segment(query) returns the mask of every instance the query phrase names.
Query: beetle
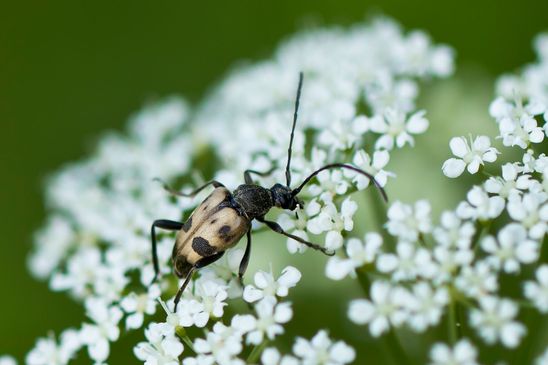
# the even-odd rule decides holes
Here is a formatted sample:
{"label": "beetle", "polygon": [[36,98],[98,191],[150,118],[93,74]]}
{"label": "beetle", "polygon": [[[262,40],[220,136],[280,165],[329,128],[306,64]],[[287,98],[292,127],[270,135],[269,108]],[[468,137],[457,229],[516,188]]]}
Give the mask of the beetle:
{"label": "beetle", "polygon": [[244,184],[240,185],[232,193],[220,182],[213,180],[206,183],[192,192],[186,194],[173,189],[158,179],[162,183],[165,190],[176,196],[191,197],[196,195],[208,186],[213,186],[214,190],[193,212],[184,223],[165,219],[155,220],[151,227],[152,256],[155,273],[154,281],[159,273],[155,228],[178,231],[171,258],[175,275],[180,278],[185,278],[174,299],[174,310],[178,303],[195,270],[202,268],[220,259],[226,251],[236,245],[243,236],[247,235],[247,242],[244,254],[239,266],[238,275],[241,284],[249,261],[251,249],[251,221],[257,220],[276,232],[329,255],[335,254],[321,246],[284,231],[278,223],[264,219],[266,214],[274,207],[292,211],[304,207],[304,202],[297,197],[303,187],[322,171],[337,168],[349,169],[365,176],[375,184],[385,201],[388,199],[384,190],[371,174],[348,164],[338,163],[327,164],[313,172],[295,188],[291,189],[291,174],[290,169],[293,141],[303,81],[303,75],[301,71],[299,78],[285,172],[286,184],[275,183],[270,189],[256,184],[251,174],[264,177],[272,173],[274,169],[266,172],[248,170],[244,171]]}

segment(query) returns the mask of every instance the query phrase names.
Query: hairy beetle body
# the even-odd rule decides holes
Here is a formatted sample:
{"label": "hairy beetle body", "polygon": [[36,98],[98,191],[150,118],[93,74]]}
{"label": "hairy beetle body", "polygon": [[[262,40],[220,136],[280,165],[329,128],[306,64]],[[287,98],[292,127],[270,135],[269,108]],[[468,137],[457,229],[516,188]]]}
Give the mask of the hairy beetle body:
{"label": "hairy beetle body", "polygon": [[[179,277],[183,277],[190,267],[196,264],[200,259],[212,256],[218,253],[223,252],[235,245],[250,228],[250,220],[240,214],[234,206],[232,196],[225,187],[217,187],[194,211],[184,224],[177,234],[176,241],[173,251],[172,260],[174,264],[175,272]],[[181,262],[183,258],[185,262]]]}

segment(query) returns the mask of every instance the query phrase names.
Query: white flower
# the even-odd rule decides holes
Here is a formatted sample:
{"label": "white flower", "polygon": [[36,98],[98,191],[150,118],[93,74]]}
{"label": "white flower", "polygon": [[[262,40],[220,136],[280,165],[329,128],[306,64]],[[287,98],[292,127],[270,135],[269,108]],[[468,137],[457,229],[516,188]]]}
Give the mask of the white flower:
{"label": "white flower", "polygon": [[281,356],[277,349],[273,348],[265,348],[261,356],[261,361],[262,365],[300,365],[299,360],[292,356],[287,355]]}
{"label": "white flower", "polygon": [[374,132],[382,135],[375,144],[375,149],[381,149],[392,150],[395,144],[400,149],[406,144],[414,145],[414,140],[411,134],[420,134],[426,131],[429,123],[424,117],[425,111],[416,112],[407,119],[406,114],[399,110],[388,108],[384,114],[384,118],[380,119],[372,119],[370,129]]}
{"label": "white flower", "polygon": [[151,323],[145,331],[147,342],[140,342],[135,346],[134,351],[136,357],[148,364],[176,365],[179,364],[178,357],[183,352],[184,348],[183,344],[175,337],[174,327],[166,323]]}
{"label": "white flower", "polygon": [[485,183],[485,190],[489,193],[498,195],[504,198],[508,198],[512,194],[519,194],[519,190],[528,190],[531,184],[530,175],[524,175],[518,176],[520,168],[514,163],[507,163],[502,166],[502,177],[490,177]]}
{"label": "white flower", "polygon": [[76,235],[68,220],[62,216],[56,214],[48,219],[47,225],[35,234],[36,250],[31,256],[29,260],[29,267],[32,273],[39,278],[44,279],[50,275],[63,259],[67,251],[76,239]]}
{"label": "white flower", "polygon": [[485,261],[480,261],[475,263],[473,267],[463,266],[455,281],[456,287],[466,295],[473,298],[479,298],[486,295],[495,293],[498,289],[498,285],[497,274],[490,264]]}
{"label": "white flower", "polygon": [[446,246],[438,245],[433,250],[433,259],[435,267],[432,271],[431,275],[425,277],[433,279],[436,284],[444,283],[453,279],[453,277],[459,268],[468,267],[474,259],[474,252],[469,248],[451,248]]}
{"label": "white flower", "polygon": [[223,365],[245,365],[245,363],[235,357],[242,351],[243,347],[241,341],[241,334],[235,331],[230,327],[225,326],[221,322],[217,322],[213,327],[213,331],[208,331],[206,335],[206,339],[199,338],[194,341],[194,348],[197,353],[196,358],[187,357],[183,361],[183,365],[212,365],[216,364]]}
{"label": "white flower", "polygon": [[80,337],[83,343],[87,345],[90,358],[98,362],[103,362],[108,358],[110,351],[110,346],[109,342],[115,341],[119,338],[120,332],[118,324],[124,313],[116,306],[110,306],[103,300],[99,298],[90,298],[85,301],[86,307],[86,312],[89,318],[93,320],[94,324],[84,323],[80,332]]}
{"label": "white flower", "polygon": [[547,231],[548,215],[548,206],[547,202],[548,198],[546,193],[527,193],[522,196],[515,194],[509,196],[507,208],[508,213],[512,219],[521,223],[528,231],[529,236],[534,239],[542,239]]}
{"label": "white flower", "polygon": [[[380,70],[376,74],[374,79],[370,83],[366,84],[365,97],[375,115],[369,119],[368,129],[372,123],[382,123],[382,114],[388,108],[398,109],[408,112],[415,109],[414,100],[417,96],[418,92],[418,86],[416,82],[407,78],[397,78],[386,70]],[[380,121],[375,121],[375,119],[380,119]]]}
{"label": "white flower", "polygon": [[414,207],[402,203],[397,201],[390,206],[387,214],[389,219],[386,225],[389,233],[402,239],[413,242],[417,240],[420,234],[430,232],[431,228],[431,222],[430,218],[431,206],[426,200],[420,200],[415,203]]}
{"label": "white flower", "polygon": [[75,354],[82,346],[79,333],[76,330],[68,329],[61,334],[59,343],[57,343],[53,337],[38,339],[34,348],[26,355],[26,364],[31,365],[63,365],[68,364]]}
{"label": "white flower", "polygon": [[430,285],[424,282],[419,282],[413,286],[412,291],[409,295],[406,306],[409,311],[407,322],[412,329],[418,332],[423,332],[426,328],[438,324],[445,308],[449,301],[449,296],[447,290],[444,288],[433,289]]}
{"label": "white flower", "polygon": [[155,313],[156,307],[156,300],[161,294],[159,286],[155,284],[149,287],[147,292],[139,295],[133,292],[128,295],[129,296],[124,297],[120,303],[121,308],[127,313],[129,314],[126,318],[126,328],[131,329],[141,328],[143,322],[145,313],[150,315]]}
{"label": "white flower", "polygon": [[470,313],[470,323],[487,344],[493,344],[499,341],[505,346],[510,348],[514,348],[518,346],[522,337],[525,335],[526,329],[522,324],[514,320],[518,313],[518,306],[508,299],[501,299],[490,296],[486,296],[479,299],[480,309],[472,309]]}
{"label": "white flower", "polygon": [[524,283],[524,293],[527,298],[543,313],[548,313],[548,265],[544,264],[539,267],[536,271],[536,277],[537,281],[528,281]]}
{"label": "white flower", "polygon": [[496,269],[501,269],[508,273],[512,273],[519,272],[520,268],[520,264],[528,264],[533,262],[538,258],[539,252],[539,247],[538,243],[527,238],[527,233],[524,227],[516,223],[512,223],[507,225],[498,232],[497,239],[491,236],[487,236],[482,240],[481,245],[484,251],[490,254],[485,260]]}
{"label": "white flower", "polygon": [[84,247],[76,252],[68,261],[67,266],[66,273],[57,272],[52,275],[50,285],[53,290],[69,290],[78,297],[85,297],[88,293],[88,287],[98,280],[99,269],[102,265],[101,260],[101,253],[99,249],[95,247]]}
{"label": "white flower", "polygon": [[2,355],[4,356],[0,356],[0,365],[17,365],[17,364],[16,360],[12,357],[7,355]]}
{"label": "white flower", "polygon": [[430,47],[430,39],[428,35],[421,31],[416,30],[409,33],[405,39],[397,44],[394,51],[399,57],[401,61],[396,67],[401,72],[408,73],[412,75],[424,75],[430,73],[434,75],[450,75],[453,71],[453,52],[449,47],[442,45],[435,47]]}
{"label": "white flower", "polygon": [[322,145],[328,146],[330,149],[343,150],[349,149],[353,147],[354,143],[358,140],[358,136],[351,132],[351,128],[349,123],[338,120],[330,124],[328,128],[323,130],[320,134],[318,138],[318,143]]}
{"label": "white flower", "polygon": [[213,264],[200,269],[200,279],[207,279],[215,282],[222,286],[226,286],[229,300],[230,299],[238,298],[242,296],[243,290],[237,275],[242,258],[244,254],[244,248],[233,248],[226,251],[225,255]]}
{"label": "white flower", "polygon": [[432,348],[430,352],[430,357],[431,361],[428,365],[479,365],[476,359],[477,355],[477,350],[468,340],[464,339],[456,343],[453,349],[446,345],[441,343],[436,343]]}
{"label": "white flower", "polygon": [[474,174],[478,172],[480,165],[482,165],[486,162],[493,162],[497,159],[498,150],[491,146],[490,138],[486,136],[478,136],[473,141],[470,137],[470,145],[464,137],[455,137],[450,140],[450,147],[453,154],[459,158],[451,158],[444,162],[442,169],[445,175],[451,178],[455,178],[461,175],[466,167],[470,174]]}
{"label": "white flower", "polygon": [[[379,185],[383,187],[386,185],[387,179],[389,177],[395,177],[394,173],[383,170],[384,167],[388,164],[390,156],[388,151],[384,150],[376,151],[373,154],[373,158],[362,149],[355,153],[352,161],[354,165],[373,176]],[[345,170],[345,175],[351,177],[359,190],[362,190],[368,187],[371,182],[369,178],[350,170]]]}
{"label": "white flower", "polygon": [[548,365],[548,347],[543,354],[535,360],[535,365]]}
{"label": "white flower", "polygon": [[[314,224],[313,217],[317,216],[321,209],[321,206],[315,198],[307,202],[305,208],[303,209],[298,208],[293,214],[287,213],[281,213],[278,218],[277,221],[283,229],[287,232],[307,240],[309,239],[307,231],[310,223]],[[303,252],[306,250],[307,246],[288,237],[287,244],[287,248],[290,253]]]}
{"label": "white flower", "polygon": [[530,143],[539,143],[543,141],[545,133],[537,124],[536,120],[531,115],[523,114],[518,120],[508,117],[502,118],[499,122],[499,127],[500,133],[503,138],[503,144],[506,146],[518,146],[524,149],[528,148]]}
{"label": "white flower", "polygon": [[237,320],[235,320],[237,324],[236,328],[246,328],[248,333],[246,339],[247,343],[258,345],[262,342],[265,336],[270,340],[274,339],[277,335],[282,334],[284,330],[282,325],[290,321],[293,315],[290,302],[276,304],[276,301],[273,297],[269,296],[263,299],[255,305],[257,318],[250,315],[240,316],[236,316]]}
{"label": "white flower", "polygon": [[343,258],[336,256],[330,257],[325,269],[326,276],[334,280],[341,280],[347,275],[351,273],[356,269],[366,264],[373,263],[382,245],[382,236],[377,233],[367,233],[365,236],[364,242],[356,238],[351,238],[347,241],[345,250],[348,258]]}
{"label": "white flower", "polygon": [[436,267],[432,260],[431,252],[426,249],[417,247],[414,244],[403,241],[397,244],[396,248],[397,254],[387,253],[379,255],[377,262],[377,268],[380,272],[387,273],[391,273],[391,279],[396,282],[408,280],[413,280],[419,276],[427,278],[432,277],[436,272]]}
{"label": "white flower", "polygon": [[351,301],[348,313],[350,320],[357,324],[369,324],[369,329],[372,335],[376,337],[389,330],[390,325],[397,327],[401,325],[407,318],[407,314],[403,307],[408,298],[408,294],[404,289],[391,286],[388,282],[376,281],[372,284],[370,292],[371,300],[359,299]]}
{"label": "white flower", "polygon": [[293,347],[293,351],[301,360],[301,365],[342,365],[352,363],[355,358],[355,350],[342,341],[338,341],[334,343],[329,338],[325,330],[321,330],[313,337],[311,341],[298,337],[294,346]]}
{"label": "white flower", "polygon": [[344,195],[347,191],[350,185],[348,181],[345,179],[344,174],[340,169],[336,169],[334,170],[328,170],[320,172],[316,177],[317,183],[309,186],[308,190],[311,196],[318,197],[322,201],[328,203],[332,202],[334,197],[338,195]]}
{"label": "white flower", "polygon": [[182,299],[179,303],[176,314],[180,320],[180,325],[184,327],[188,327],[192,326],[203,327],[207,324],[210,318],[221,318],[224,312],[224,308],[227,304],[225,301],[228,296],[225,286],[217,283],[206,278],[201,278],[194,283],[196,299]]}
{"label": "white flower", "polygon": [[331,250],[335,250],[343,246],[343,240],[342,231],[350,231],[353,229],[354,223],[352,218],[358,208],[357,203],[346,197],[341,206],[340,212],[337,211],[337,207],[331,202],[327,203],[322,209],[319,215],[311,220],[308,226],[311,233],[318,234],[323,232],[327,232],[325,240],[325,247]]}
{"label": "white flower", "polygon": [[456,211],[457,216],[462,219],[483,220],[489,220],[498,217],[504,209],[504,199],[498,196],[489,197],[489,196],[480,186],[474,186],[467,194],[467,201],[460,202]]}
{"label": "white flower", "polygon": [[255,272],[254,281],[256,286],[252,285],[247,285],[244,290],[243,297],[247,302],[252,303],[267,297],[284,297],[288,295],[288,289],[294,287],[301,280],[301,273],[295,268],[291,266],[288,266],[283,269],[280,277],[275,281],[271,272],[269,273],[262,271]]}
{"label": "white flower", "polygon": [[474,225],[470,222],[463,222],[454,212],[446,211],[441,214],[441,226],[435,227],[432,233],[437,243],[449,247],[453,247],[461,249],[469,249],[475,230]]}

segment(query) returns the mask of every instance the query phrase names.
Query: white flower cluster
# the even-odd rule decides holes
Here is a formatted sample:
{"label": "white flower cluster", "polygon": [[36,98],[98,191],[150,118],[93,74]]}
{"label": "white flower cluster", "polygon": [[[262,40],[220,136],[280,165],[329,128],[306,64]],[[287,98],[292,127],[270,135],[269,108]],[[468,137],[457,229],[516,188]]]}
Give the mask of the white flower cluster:
{"label": "white flower cluster", "polygon": [[[281,301],[300,279],[300,271],[288,265],[276,279],[271,272],[248,273],[246,277],[254,277],[254,284],[241,288],[236,275],[243,251],[235,248],[216,263],[200,270],[183,294],[175,314],[171,302],[179,284],[174,281],[169,262],[173,245],[173,235],[159,234],[160,279],[152,285],[154,272],[151,260],[150,225],[157,218],[183,220],[209,192],[205,191],[194,198],[172,199],[153,178],[158,178],[190,188],[213,176],[231,189],[243,182],[243,170],[265,171],[275,167],[277,172],[260,180],[264,186],[285,180],[280,161],[285,161],[298,72],[303,71],[305,79],[292,155],[293,185],[321,166],[335,162],[351,163],[373,175],[382,187],[394,173],[385,170],[392,152],[410,144],[429,127],[424,111],[415,108],[419,80],[451,75],[453,68],[453,55],[449,47],[433,45],[425,32],[405,33],[391,20],[383,19],[348,29],[335,28],[303,32],[284,43],[270,60],[242,68],[231,74],[195,111],[177,97],[149,107],[131,119],[128,134],[109,134],[102,138],[93,156],[65,168],[50,179],[46,196],[51,216],[36,236],[34,251],[29,259],[29,269],[39,278],[48,280],[52,290],[65,292],[84,304],[89,321],[63,332],[57,340],[52,336],[38,340],[25,361],[29,364],[66,364],[85,351],[95,364],[107,363],[112,345],[126,330],[143,329],[146,340],[134,346],[135,356],[147,364],[243,364],[260,360],[265,364],[347,364],[355,360],[355,351],[343,342],[329,340],[326,331],[319,331],[311,341],[298,338],[291,355],[282,355],[273,348],[262,350],[284,332],[284,325],[294,317],[290,301]],[[322,172],[301,194],[306,206],[293,214],[280,214],[277,220],[284,228],[298,236],[322,242],[325,247],[349,254],[327,264],[341,278],[362,266],[374,262],[383,238],[368,233],[363,244],[358,238],[345,239],[351,234],[358,205],[348,194],[371,186],[370,181],[351,171],[330,170]],[[249,310],[226,319],[226,306],[243,298]],[[404,217],[392,229],[399,231],[424,215],[424,206],[417,206],[412,219]],[[203,166],[193,165],[212,152],[213,172],[197,173]],[[163,323],[149,322],[161,303],[167,316]],[[204,338],[189,339],[185,327],[203,328]],[[302,252],[305,247],[289,239],[289,252]],[[416,287],[416,294],[426,296],[431,288]],[[429,226],[415,225],[419,235],[429,230]],[[395,215],[409,214],[404,206]],[[11,364],[13,359],[4,357],[0,361]],[[380,291],[386,290],[388,283],[382,283]],[[435,321],[425,317],[426,324]]]}
{"label": "white flower cluster", "polygon": [[264,350],[261,359],[263,365],[312,365],[317,364],[342,365],[352,363],[355,358],[355,351],[342,341],[334,342],[328,336],[327,331],[321,330],[309,341],[303,338],[297,338],[293,348],[293,352],[295,356],[289,355],[281,356],[279,352],[274,348],[268,348]]}
{"label": "white flower cluster", "polygon": [[[472,331],[487,345],[501,344],[509,348],[517,348],[528,334],[526,325],[520,321],[519,312],[535,310],[546,314],[548,299],[548,267],[542,264],[547,258],[542,255],[548,220],[548,160],[542,149],[547,118],[548,102],[548,59],[546,55],[548,40],[548,34],[536,40],[539,62],[525,68],[521,74],[502,78],[499,84],[499,96],[491,106],[491,113],[499,125],[500,137],[506,147],[519,146],[523,151],[518,160],[502,165],[500,176],[488,173],[482,183],[471,188],[466,197],[454,210],[443,213],[439,226],[431,225],[429,204],[421,200],[412,206],[396,202],[389,207],[385,239],[396,244],[376,243],[377,249],[364,259],[368,243],[367,237],[364,248],[355,256],[356,249],[346,250],[347,259],[333,258],[326,275],[338,280],[351,272],[363,276],[372,271],[387,275],[373,280],[367,298],[354,300],[350,305],[348,315],[353,322],[369,326],[372,336],[378,336],[404,324],[417,333],[438,324],[446,311],[452,341],[456,342],[463,326]],[[485,162],[494,162],[499,151],[492,146],[488,137],[480,136],[467,143],[464,138],[453,138],[450,143],[451,150],[458,158],[447,159],[442,168],[444,174],[453,178],[461,175],[465,168],[474,175]],[[439,343],[431,349],[432,364],[476,364],[477,350],[467,340],[461,339],[453,349]],[[501,288],[508,280],[508,276],[517,276],[535,269],[535,277],[524,281],[522,295],[504,297]],[[457,319],[459,308],[465,308],[468,318]],[[352,266],[356,260],[361,260],[362,265]],[[537,334],[529,333],[534,339]],[[542,363],[544,355],[537,362]]]}
{"label": "white flower cluster", "polygon": [[[384,232],[366,234],[363,241],[352,237],[345,241],[339,256],[329,259],[325,274],[336,281],[348,276],[358,276],[367,297],[351,301],[347,315],[354,323],[367,326],[372,336],[390,335],[393,330],[405,326],[419,334],[447,319],[453,348],[440,344],[434,345],[431,352],[431,364],[477,364],[477,349],[467,340],[460,338],[463,327],[475,333],[488,346],[499,344],[508,348],[517,348],[528,334],[526,325],[521,322],[520,310],[548,313],[548,270],[546,252],[541,258],[548,220],[548,159],[542,151],[548,107],[548,58],[545,51],[548,46],[548,36],[541,36],[537,42],[539,62],[525,68],[521,75],[501,78],[499,96],[491,106],[491,112],[500,127],[500,138],[506,147],[518,146],[523,149],[518,161],[502,164],[500,175],[484,171],[486,176],[480,185],[473,186],[454,210],[443,212],[439,224],[432,224],[430,204],[423,199],[410,206],[396,200],[389,208]],[[450,143],[451,151],[458,157],[447,160],[441,168],[447,177],[457,178],[466,169],[472,174],[477,173],[485,162],[494,162],[500,152],[492,146],[488,136],[478,136],[469,143],[462,137],[453,138]],[[501,289],[511,276],[518,276],[535,269],[535,277],[523,281],[522,295],[507,298]],[[458,318],[461,309],[466,311],[466,317]],[[533,339],[537,334],[530,333]]]}

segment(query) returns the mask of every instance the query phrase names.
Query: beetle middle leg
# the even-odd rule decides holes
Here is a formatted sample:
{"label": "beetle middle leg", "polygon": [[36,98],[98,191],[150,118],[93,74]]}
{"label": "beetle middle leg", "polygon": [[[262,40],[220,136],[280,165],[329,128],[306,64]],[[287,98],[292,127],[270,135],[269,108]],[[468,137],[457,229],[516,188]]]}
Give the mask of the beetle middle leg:
{"label": "beetle middle leg", "polygon": [[239,266],[238,277],[241,286],[243,287],[243,275],[244,275],[248,265],[250,257],[251,247],[251,230],[250,228],[247,232],[247,242],[245,251]]}
{"label": "beetle middle leg", "polygon": [[210,185],[213,185],[215,188],[220,187],[224,187],[224,185],[216,180],[212,180],[207,182],[203,185],[194,190],[189,193],[184,193],[176,190],[171,187],[165,182],[159,178],[154,178],[153,181],[158,181],[166,191],[173,195],[177,196],[186,197],[193,197]]}
{"label": "beetle middle leg", "polygon": [[158,277],[159,273],[159,265],[157,251],[156,236],[155,231],[155,227],[173,231],[178,231],[183,227],[183,223],[175,221],[160,219],[162,220],[155,220],[151,227],[151,237],[152,253],[152,257],[155,274],[152,282],[155,282]]}
{"label": "beetle middle leg", "polygon": [[174,301],[174,313],[177,309],[177,306],[184,291],[191,279],[194,272],[198,269],[206,266],[220,259],[224,255],[224,251],[222,251],[207,257],[202,258],[195,263],[189,271],[186,277],[184,282],[176,294]]}
{"label": "beetle middle leg", "polygon": [[271,221],[266,220],[263,218],[257,218],[258,221],[267,225],[272,230],[285,236],[293,239],[313,249],[318,250],[325,254],[332,257],[335,253],[334,251],[330,251],[326,248],[319,245],[305,240],[299,237],[284,231],[282,227],[278,223]]}

